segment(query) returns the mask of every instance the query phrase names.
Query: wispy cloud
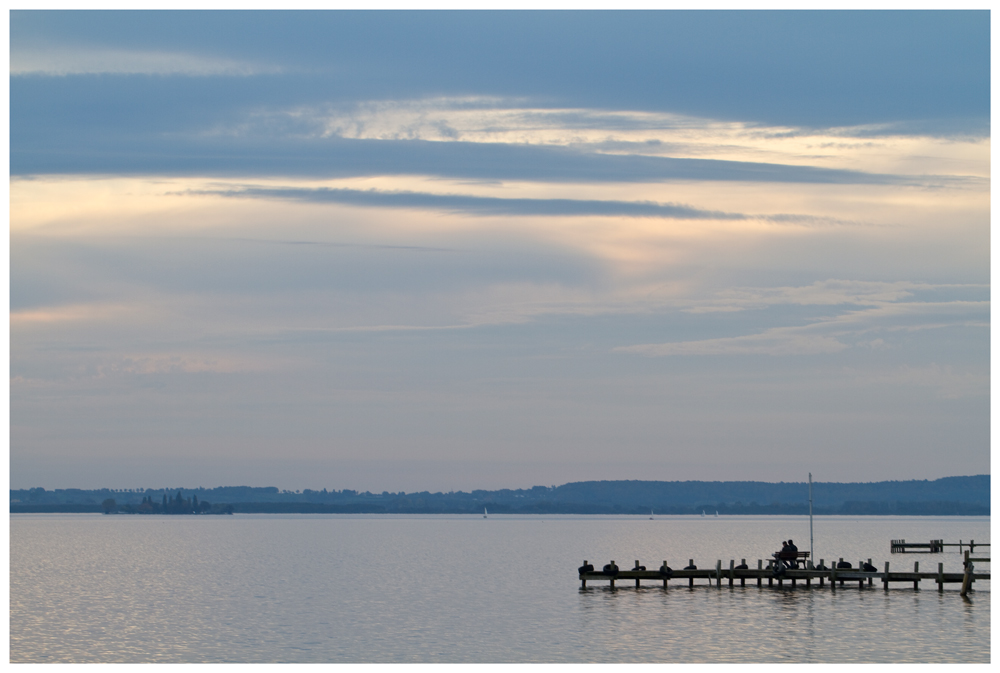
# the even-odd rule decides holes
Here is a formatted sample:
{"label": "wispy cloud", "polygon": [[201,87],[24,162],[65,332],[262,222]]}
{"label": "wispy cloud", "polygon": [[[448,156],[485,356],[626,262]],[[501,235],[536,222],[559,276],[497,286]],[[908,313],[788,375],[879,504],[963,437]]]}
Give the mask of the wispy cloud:
{"label": "wispy cloud", "polygon": [[653,356],[696,355],[804,355],[840,352],[853,346],[872,347],[885,347],[883,339],[858,341],[861,336],[873,332],[911,332],[952,327],[988,328],[989,302],[954,301],[950,302],[917,302],[882,304],[874,308],[850,311],[803,325],[774,327],[759,333],[729,337],[617,347],[616,352]]}
{"label": "wispy cloud", "polygon": [[629,353],[650,356],[694,355],[810,355],[839,352],[849,347],[832,337],[808,333],[808,328],[798,327],[784,327],[771,329],[759,334],[734,337],[670,343],[638,345],[614,348],[616,352]]}
{"label": "wispy cloud", "polygon": [[153,51],[106,48],[70,47],[57,45],[11,48],[10,61],[10,76],[57,76],[102,74],[127,75],[243,76],[281,73],[281,68],[222,57],[176,51]]}
{"label": "wispy cloud", "polygon": [[864,305],[871,306],[900,301],[913,296],[916,292],[949,290],[959,292],[973,292],[985,290],[989,286],[979,285],[947,285],[905,281],[886,282],[839,279],[828,279],[803,286],[769,287],[736,287],[720,291],[710,298],[700,299],[694,305],[681,309],[687,312],[700,313],[727,311],[737,311],[777,305]]}
{"label": "wispy cloud", "polygon": [[[585,152],[573,147],[495,143],[439,142],[419,140],[360,140],[345,138],[303,138],[295,136],[242,136],[180,132],[145,135],[142,129],[134,129],[135,134],[105,128],[64,133],[47,123],[45,133],[33,128],[37,122],[14,110],[12,135],[11,164],[11,175],[56,174],[77,174],[349,177],[379,175],[426,175],[460,179],[592,183],[699,181],[848,185],[946,185],[980,179],[949,176],[918,176],[778,163]],[[135,117],[131,113],[121,120],[123,126],[136,125]]]}
{"label": "wispy cloud", "polygon": [[760,215],[701,209],[685,204],[638,201],[575,199],[506,198],[407,191],[362,190],[339,188],[285,188],[243,187],[235,189],[205,190],[192,190],[184,193],[195,194],[208,194],[234,198],[254,198],[286,200],[315,203],[333,203],[356,206],[428,210],[483,216],[607,216],[640,217],[686,220],[760,220],[778,224],[787,223],[810,225],[857,225],[861,223],[803,214],[780,214]]}
{"label": "wispy cloud", "polygon": [[684,204],[603,200],[569,199],[499,198],[452,194],[435,194],[423,192],[340,189],[334,188],[268,188],[248,187],[242,189],[199,192],[231,197],[280,199],[318,203],[333,203],[361,206],[433,210],[489,216],[505,215],[510,216],[609,216],[652,217],[676,219],[700,219],[737,220],[748,219],[747,215],[699,209]]}

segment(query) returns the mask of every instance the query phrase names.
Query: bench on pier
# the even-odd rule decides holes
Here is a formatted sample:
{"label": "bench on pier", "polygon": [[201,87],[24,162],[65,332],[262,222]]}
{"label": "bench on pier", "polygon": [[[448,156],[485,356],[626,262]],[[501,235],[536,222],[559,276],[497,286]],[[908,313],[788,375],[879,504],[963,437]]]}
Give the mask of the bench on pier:
{"label": "bench on pier", "polygon": [[797,566],[797,562],[807,560],[810,556],[810,552],[806,551],[792,552],[785,552],[779,551],[773,553],[772,556],[776,561],[783,561],[793,567]]}

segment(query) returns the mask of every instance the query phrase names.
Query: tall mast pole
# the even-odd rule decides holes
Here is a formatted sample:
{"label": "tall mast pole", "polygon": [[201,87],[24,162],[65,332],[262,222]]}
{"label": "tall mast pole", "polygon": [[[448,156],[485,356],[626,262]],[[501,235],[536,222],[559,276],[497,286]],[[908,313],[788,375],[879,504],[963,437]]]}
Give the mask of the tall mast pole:
{"label": "tall mast pole", "polygon": [[813,545],[813,507],[812,484],[811,471],[809,474],[809,505],[810,527],[810,558],[814,558]]}

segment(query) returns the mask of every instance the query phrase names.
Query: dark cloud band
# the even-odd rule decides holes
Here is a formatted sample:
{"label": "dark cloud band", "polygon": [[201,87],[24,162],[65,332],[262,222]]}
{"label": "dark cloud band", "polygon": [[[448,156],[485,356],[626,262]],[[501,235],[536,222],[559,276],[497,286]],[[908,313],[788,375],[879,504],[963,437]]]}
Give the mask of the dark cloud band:
{"label": "dark cloud band", "polygon": [[926,182],[921,178],[792,165],[700,159],[587,153],[571,148],[502,144],[392,140],[253,138],[203,138],[186,135],[149,137],[144,135],[78,134],[71,137],[57,131],[19,139],[12,129],[10,165],[11,175],[64,174],[90,174],[341,177],[375,175],[427,175],[458,179],[591,183],[598,182],[731,181],[773,183],[848,184],[913,184]]}
{"label": "dark cloud band", "polygon": [[486,216],[616,216],[685,219],[743,220],[749,218],[743,214],[704,210],[680,204],[603,200],[502,198],[459,195],[443,195],[405,191],[401,192],[324,188],[307,189],[287,188],[251,188],[196,192],[239,198],[281,199],[317,203],[333,203],[358,206],[445,211]]}

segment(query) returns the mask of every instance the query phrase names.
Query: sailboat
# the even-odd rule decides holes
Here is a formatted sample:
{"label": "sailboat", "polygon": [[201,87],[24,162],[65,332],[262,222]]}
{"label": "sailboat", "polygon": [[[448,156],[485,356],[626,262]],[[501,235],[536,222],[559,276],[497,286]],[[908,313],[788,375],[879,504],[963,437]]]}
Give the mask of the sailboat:
{"label": "sailboat", "polygon": [[703,517],[707,516],[706,515],[704,509],[701,515]]}
{"label": "sailboat", "polygon": [[484,519],[488,518],[487,515],[487,509],[488,508],[484,507],[484,513],[483,517]]}
{"label": "sailboat", "polygon": [[651,513],[649,519],[652,520],[653,520],[654,516],[653,515],[653,511],[651,508]]}
{"label": "sailboat", "polygon": [[718,511],[716,511],[715,516],[717,519],[719,516],[719,515]]}

